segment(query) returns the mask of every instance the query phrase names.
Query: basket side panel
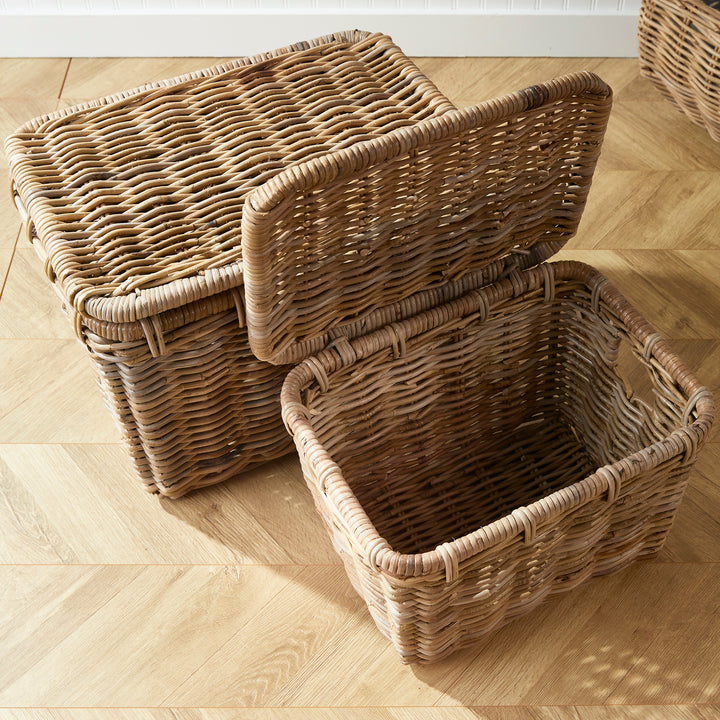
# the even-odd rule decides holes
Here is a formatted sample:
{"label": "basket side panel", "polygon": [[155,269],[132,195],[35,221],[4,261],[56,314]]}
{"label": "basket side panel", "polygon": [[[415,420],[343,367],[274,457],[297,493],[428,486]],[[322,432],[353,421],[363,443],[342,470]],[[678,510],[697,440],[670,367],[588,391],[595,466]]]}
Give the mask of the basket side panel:
{"label": "basket side panel", "polygon": [[[505,545],[493,548],[472,561],[461,564],[459,581],[447,583],[444,573],[426,577],[421,584],[403,582],[378,571],[359,556],[346,553],[340,554],[353,584],[365,601],[379,630],[390,639],[405,662],[434,662],[476,642],[486,634],[527,613],[554,595],[571,590],[594,577],[620,571],[636,560],[651,557],[660,550],[667,536],[687,483],[688,468],[679,456],[663,468],[660,478],[654,473],[632,482],[618,499],[620,504],[596,500],[565,516],[537,534],[534,542],[526,545],[521,534]],[[342,529],[335,527],[335,533],[342,535]],[[411,619],[407,608],[413,608]]]}
{"label": "basket side panel", "polygon": [[720,140],[720,10],[709,6],[700,0],[642,0],[638,27],[638,45],[641,71],[663,95],[696,124],[705,128],[714,140]]}
{"label": "basket side panel", "polygon": [[[708,394],[654,332],[596,272],[577,271],[578,264],[564,263],[536,268],[352,343],[356,359],[339,363],[329,351],[316,361],[328,369],[325,376],[307,360],[309,383],[302,392],[307,430],[295,434],[307,481],[353,584],[365,599],[379,628],[394,642],[404,661],[435,661],[537,605],[547,597],[656,553],[669,532],[697,451],[707,435],[713,412]],[[652,384],[654,399],[648,405],[629,383],[617,359],[622,345],[627,345]]]}
{"label": "basket side panel", "polygon": [[191,490],[225,480],[249,468],[291,452],[292,445],[280,418],[279,395],[286,369],[258,361],[249,350],[246,331],[239,326],[237,312],[232,308],[178,328],[164,335],[165,352],[154,358],[145,339],[126,341],[109,340],[84,328],[84,337],[94,363],[105,400],[122,432],[139,476],[148,490],[176,498]]}

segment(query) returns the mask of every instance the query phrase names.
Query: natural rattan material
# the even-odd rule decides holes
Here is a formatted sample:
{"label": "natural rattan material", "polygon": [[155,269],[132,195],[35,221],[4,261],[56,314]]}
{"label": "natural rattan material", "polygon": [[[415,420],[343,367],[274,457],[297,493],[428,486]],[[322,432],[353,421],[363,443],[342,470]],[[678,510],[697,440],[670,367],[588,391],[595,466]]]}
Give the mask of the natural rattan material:
{"label": "natural rattan material", "polygon": [[12,181],[48,257],[50,276],[76,313],[114,323],[136,321],[242,284],[240,229],[244,199],[248,193],[288,166],[369,139],[454,108],[386,36],[356,32],[343,33],[218,67],[36,119],[5,141]]}
{"label": "natural rattan material", "polygon": [[374,140],[314,159],[277,175],[249,195],[243,216],[242,242],[249,337],[255,355],[273,362],[294,362],[322,348],[329,340],[328,329],[340,334],[343,323],[423,289],[435,287],[515,251],[525,251],[538,244],[565,241],[575,233],[582,213],[611,105],[610,89],[595,75],[580,72],[460,111],[449,112]]}
{"label": "natural rattan material", "polygon": [[641,71],[663,94],[695,123],[705,128],[714,140],[720,140],[720,9],[712,3],[705,3],[700,0],[642,0],[638,29],[638,40]]}
{"label": "natural rattan material", "polygon": [[[293,446],[280,417],[280,390],[290,366],[274,365],[258,360],[251,352],[245,328],[238,321],[239,294],[230,291],[154,318],[157,330],[136,323],[120,327],[125,338],[112,337],[118,326],[107,324],[83,328],[83,337],[94,361],[93,365],[107,404],[120,425],[137,472],[147,490],[176,498],[191,490],[224,481],[248,469],[292,451]],[[417,294],[407,300],[378,310],[368,317],[344,328],[348,338],[402,319],[498,279],[505,270],[505,263],[498,262],[481,271],[466,274],[461,280]],[[545,258],[536,252],[516,259],[520,266],[531,266]],[[146,336],[155,332],[162,341],[161,352],[154,355]]]}
{"label": "natural rattan material", "polygon": [[[283,389],[283,415],[298,450],[309,487],[354,586],[364,598],[380,630],[391,639],[405,662],[437,660],[539,604],[546,597],[659,551],[684,491],[687,472],[709,432],[714,407],[709,393],[665,343],[605,279],[589,266],[568,262],[544,264],[356,340],[339,343],[300,364],[289,374]],[[632,393],[617,366],[621,346],[627,347],[653,380],[653,407]]]}
{"label": "natural rattan material", "polygon": [[454,107],[386,36],[355,31],[332,35],[104,98],[33,120],[7,139],[6,147],[17,204],[27,220],[27,231],[97,367],[99,379],[146,487],[173,497],[233,475],[246,468],[292,450],[279,418],[279,392],[284,371],[259,362],[251,355],[244,325],[241,223],[245,196],[284,169],[422,121]]}
{"label": "natural rattan material", "polygon": [[[414,314],[423,304],[409,296],[450,280],[444,301],[503,272],[506,252],[518,266],[542,261],[561,245],[578,222],[611,104],[609,88],[589,73],[562,78],[458,114],[385,37],[352,33],[228,69],[218,69],[35,121],[8,141],[13,179],[39,236],[34,240],[92,355],[108,401],[128,440],[139,473],[148,488],[173,496],[223,479],[292,449],[279,418],[279,391],[286,368],[273,369],[256,361],[249,350],[244,319],[246,299],[255,331],[262,331],[263,319],[254,301],[245,298],[244,281],[259,261],[264,199],[269,198],[285,229],[301,227],[300,240],[317,248],[301,257],[297,237],[286,237],[288,253],[298,255],[296,273],[284,268],[287,282],[270,315],[287,319],[286,300],[307,293],[311,302],[292,311],[293,331],[310,334],[322,346],[341,333],[332,323],[342,314],[342,335],[354,335]],[[382,254],[389,228],[397,228],[402,212],[412,213],[407,251],[390,242],[392,253]],[[241,224],[251,235],[253,262],[240,261]],[[543,179],[518,195],[504,186],[538,175]],[[444,209],[448,229],[424,218]],[[339,242],[335,226],[350,232],[355,222],[363,227]],[[387,267],[368,257],[366,247],[387,260]],[[434,123],[431,114],[453,114],[447,123]],[[285,254],[271,225],[274,253]],[[569,136],[557,118],[577,124]],[[298,103],[304,108],[306,125],[297,124]],[[319,253],[324,253],[321,273],[312,273]],[[328,302],[344,301],[332,316]],[[492,195],[502,195],[505,206],[499,209]],[[287,185],[288,200],[275,201]],[[359,102],[358,119],[348,109]],[[391,291],[367,290],[387,284]],[[281,101],[293,106],[283,115]],[[318,281],[327,288],[316,296]]]}

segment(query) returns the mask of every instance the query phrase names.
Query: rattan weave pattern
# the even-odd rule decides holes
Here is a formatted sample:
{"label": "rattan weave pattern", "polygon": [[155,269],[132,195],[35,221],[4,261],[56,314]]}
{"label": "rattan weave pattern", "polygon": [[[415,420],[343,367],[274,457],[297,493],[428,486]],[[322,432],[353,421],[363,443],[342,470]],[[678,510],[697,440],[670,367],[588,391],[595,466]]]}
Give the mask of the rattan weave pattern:
{"label": "rattan weave pattern", "polygon": [[[398,110],[386,106],[384,93],[360,94],[368,104],[364,122],[380,107],[385,108],[388,128],[345,149],[322,153],[300,132],[298,146],[319,156],[281,171],[273,183],[277,150],[269,147],[256,159],[267,164],[259,175],[239,181],[214,162],[220,155],[197,139],[207,131],[217,143],[236,141],[226,126],[222,135],[206,120],[226,111],[228,74],[257,75],[273,89],[285,76],[269,72],[277,61],[294,79],[299,69],[283,55],[248,66],[204,74],[87,105],[33,122],[8,141],[13,180],[39,237],[34,241],[93,359],[108,404],[118,420],[145,487],[175,497],[292,450],[279,414],[279,393],[285,369],[259,364],[247,345],[246,304],[257,332],[265,321],[245,292],[246,259],[215,265],[241,255],[241,218],[252,202],[250,229],[254,243],[264,209],[255,203],[269,197],[276,212],[298,202],[303,240],[327,253],[324,272],[312,274],[313,250],[278,285],[315,298],[313,283],[324,282],[328,289],[315,306],[304,304],[292,321],[301,329],[306,314],[313,342],[324,345],[339,334],[351,336],[403,318],[423,307],[411,294],[449,299],[476,283],[495,280],[504,269],[501,245],[519,267],[543,261],[565,241],[578,223],[611,105],[610,89],[590,73],[569,76],[491,102],[439,124],[423,116],[454,110],[384,36],[353,36],[354,62],[340,39],[294,51],[303,56],[314,53],[321,66],[330,57],[327,73],[352,76],[360,60],[381,78]],[[366,259],[364,242],[379,255],[403,213],[412,209],[413,245],[384,254],[393,274],[393,293],[371,289],[388,282],[388,268]],[[430,220],[434,190],[459,217],[449,232]],[[521,195],[505,192],[503,200],[515,202],[499,210],[491,197],[534,172],[543,178]],[[326,98],[307,110],[337,116],[337,133],[346,133],[348,116]],[[461,133],[480,135],[488,150],[466,157]],[[177,132],[159,130],[153,117],[163,109],[176,114]],[[111,162],[124,163],[121,175],[98,174],[108,152]],[[340,239],[334,225],[350,232],[357,217],[364,239]],[[273,140],[293,136],[287,120],[276,111],[272,116],[282,127]],[[340,299],[341,333],[328,309],[327,298]],[[299,80],[293,92],[305,96],[320,85]],[[576,121],[576,133],[565,134],[555,117]],[[239,202],[254,182],[269,187]],[[186,116],[186,100],[201,97],[196,112]],[[443,280],[451,294],[428,295]],[[90,117],[95,134],[73,125]],[[346,242],[364,261],[349,263]],[[286,318],[286,297],[271,312]],[[284,184],[291,188],[286,202],[275,201]],[[247,99],[251,106],[260,91],[252,82]],[[238,151],[229,150],[221,161],[232,166]],[[291,254],[299,252],[297,239],[286,237]],[[357,93],[357,76],[342,92]],[[118,146],[105,153],[106,135]],[[227,245],[213,245],[218,233],[227,239]],[[116,202],[128,204],[119,214],[113,211]],[[122,154],[134,148],[148,157]],[[405,126],[390,130],[400,117]],[[288,211],[291,227],[298,214]],[[275,244],[278,234],[266,225]],[[174,272],[188,276],[169,281]],[[213,92],[197,92],[209,83]]]}
{"label": "rattan weave pattern", "polygon": [[5,142],[17,204],[26,219],[29,236],[89,352],[108,406],[117,420],[144,487],[171,497],[235,476],[243,470],[293,450],[279,416],[279,394],[285,370],[258,361],[249,350],[245,321],[240,233],[244,199],[251,190],[288,166],[416,123],[455,108],[385,35],[355,31],[335,34],[88,102],[30,121]]}
{"label": "rattan weave pattern", "polygon": [[[121,429],[138,475],[146,489],[175,499],[195,489],[221,482],[270,460],[292,452],[293,444],[283,425],[280,410],[280,390],[290,366],[274,365],[258,360],[250,350],[246,329],[238,321],[239,292],[228,291],[153,318],[157,331],[139,322],[121,325],[91,322],[83,325],[83,339],[93,359],[93,366],[107,405]],[[468,273],[461,280],[417,294],[345,327],[346,337],[354,337],[386,324],[398,321],[498,279],[506,269],[505,262],[496,262],[481,271]],[[521,268],[543,261],[553,246],[545,246],[516,259]],[[161,345],[155,349],[147,338],[154,336]]]}
{"label": "rattan weave pattern", "polygon": [[700,0],[642,0],[638,28],[638,42],[641,71],[666,98],[698,125],[705,128],[713,139],[720,141],[720,9],[712,3],[705,3]]}
{"label": "rattan weave pattern", "polygon": [[[531,608],[550,595],[572,588],[590,577],[618,570],[637,558],[651,556],[661,547],[683,494],[687,472],[707,436],[713,417],[712,398],[678,357],[602,275],[588,266],[566,262],[545,264],[508,277],[442,306],[351,341],[336,344],[292,369],[282,389],[283,416],[298,449],[307,482],[355,589],[363,596],[379,629],[391,639],[405,662],[436,661]],[[652,407],[628,385],[617,363],[622,344],[648,372],[655,392]]]}
{"label": "rattan weave pattern", "polygon": [[477,107],[448,112],[367,142],[308,161],[274,177],[249,195],[242,222],[246,309],[251,347],[259,358],[282,363],[295,362],[327,344],[329,329],[339,333],[343,323],[418,291],[460,278],[467,271],[538,244],[566,240],[575,233],[584,207],[611,106],[611,91],[600,78],[589,73],[576,73],[485,102]]}
{"label": "rattan weave pattern", "polygon": [[51,278],[77,313],[113,323],[132,322],[242,284],[240,228],[244,198],[254,188],[292,164],[342,148],[454,108],[386,36],[355,31],[330,36],[82,105],[31,121],[5,141],[12,181],[48,258]]}

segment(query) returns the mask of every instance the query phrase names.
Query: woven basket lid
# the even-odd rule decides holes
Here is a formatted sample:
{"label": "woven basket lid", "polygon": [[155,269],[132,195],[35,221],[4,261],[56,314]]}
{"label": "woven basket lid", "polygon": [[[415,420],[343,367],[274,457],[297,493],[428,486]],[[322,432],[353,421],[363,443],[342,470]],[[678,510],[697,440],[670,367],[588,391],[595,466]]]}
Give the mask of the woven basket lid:
{"label": "woven basket lid", "polygon": [[575,234],[583,210],[611,107],[611,90],[591,72],[562,77],[464,110],[453,111],[288,168],[248,195],[242,219],[244,288],[250,345],[257,357],[276,363],[295,362],[321,348],[363,318],[423,290],[455,281],[507,258],[510,265],[520,257],[542,262]]}
{"label": "woven basket lid", "polygon": [[[143,335],[138,323],[151,319],[156,330],[168,330],[175,324],[234,302],[228,291],[242,291],[243,277],[240,236],[244,200],[252,190],[287,167],[455,108],[386,35],[350,30],[92,101],[35,119],[8,138],[5,145],[18,204],[28,212],[30,237],[46,260],[46,269],[77,323],[119,340]],[[219,306],[216,296],[226,296]]]}

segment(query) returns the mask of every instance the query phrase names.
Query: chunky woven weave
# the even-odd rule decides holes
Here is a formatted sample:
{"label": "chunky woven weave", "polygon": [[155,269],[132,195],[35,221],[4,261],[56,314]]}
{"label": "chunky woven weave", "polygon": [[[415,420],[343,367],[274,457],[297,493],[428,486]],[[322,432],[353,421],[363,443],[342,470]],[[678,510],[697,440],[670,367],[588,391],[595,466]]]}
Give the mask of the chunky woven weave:
{"label": "chunky woven weave", "polygon": [[292,449],[279,417],[279,391],[284,371],[258,362],[249,351],[244,316],[241,226],[245,196],[287,167],[363,142],[372,140],[454,108],[385,35],[348,31],[107,97],[33,120],[7,139],[6,147],[17,204],[28,220],[27,231],[96,365],[107,402],[118,419],[139,473],[148,488],[172,496],[221,480]]}
{"label": "chunky woven weave", "polygon": [[284,363],[336,337],[368,331],[416,312],[422,303],[407,298],[449,282],[448,291],[456,295],[503,272],[507,261],[519,266],[545,259],[575,231],[586,196],[610,105],[610,90],[590,73],[567,77],[458,113],[385,36],[350,33],[302,45],[266,58],[245,61],[33,121],[6,142],[19,200],[29,211],[35,243],[95,362],[107,400],[121,424],[138,471],[148,488],[172,496],[221,480],[293,449],[279,417],[279,392],[286,369],[258,362],[249,349],[245,315],[259,355]]}
{"label": "chunky woven weave", "polygon": [[[545,264],[510,276],[452,302],[354,340],[341,342],[298,365],[289,375],[282,390],[283,415],[299,453],[307,482],[355,588],[364,598],[377,625],[407,662],[427,662],[443,657],[532,608],[549,596],[659,551],[686,485],[686,475],[709,431],[714,407],[709,393],[665,343],[603,276],[588,266],[568,262]],[[617,363],[623,352],[646,369],[654,392],[651,399],[633,393]]]}
{"label": "chunky woven weave", "polygon": [[376,136],[454,108],[385,36],[358,32],[336,35],[210,69],[150,87],[107,98],[32,121],[5,141],[13,183],[50,261],[51,278],[77,314],[115,323],[132,322],[242,284],[240,229],[244,199],[249,192],[290,165]]}
{"label": "chunky woven weave", "polygon": [[575,232],[582,213],[611,105],[610,89],[595,75],[579,72],[462,110],[451,111],[372,141],[314,159],[277,175],[248,196],[242,223],[243,262],[250,343],[257,357],[275,362],[294,362],[323,348],[332,336],[342,334],[342,324],[425,288],[437,287],[511,253],[526,252],[533,247],[567,241]]}
{"label": "chunky woven weave", "polygon": [[639,54],[642,73],[652,81],[662,94],[697,124],[705,128],[714,140],[720,140],[720,8],[716,2],[705,3],[700,0],[642,0],[638,29]]}

